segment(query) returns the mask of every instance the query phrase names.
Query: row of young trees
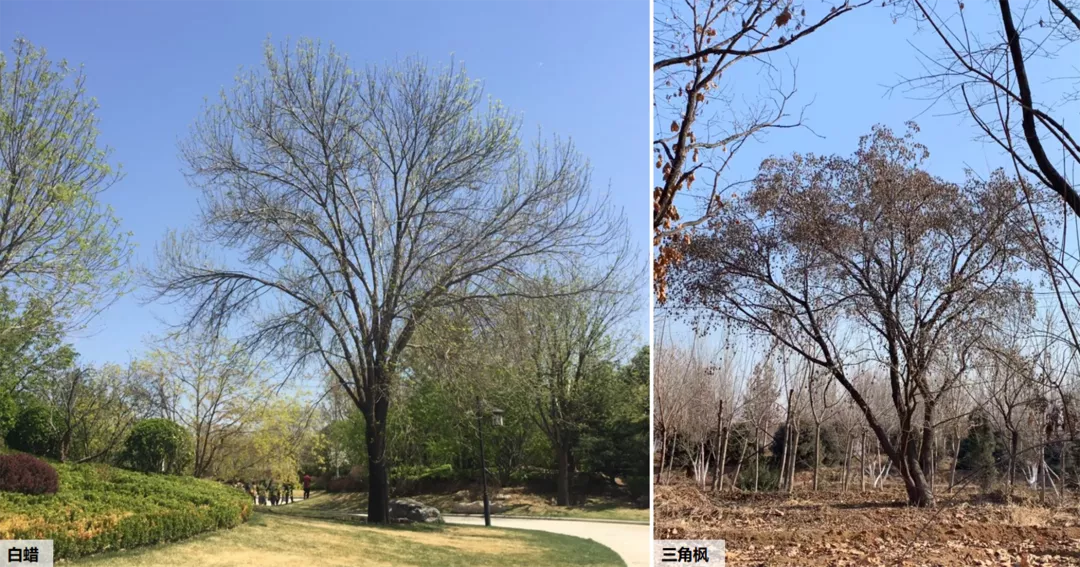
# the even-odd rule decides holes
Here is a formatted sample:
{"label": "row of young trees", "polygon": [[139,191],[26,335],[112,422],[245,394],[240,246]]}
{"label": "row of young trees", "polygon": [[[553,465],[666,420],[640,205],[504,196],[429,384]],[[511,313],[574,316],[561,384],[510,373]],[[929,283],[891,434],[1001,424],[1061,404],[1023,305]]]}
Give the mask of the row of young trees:
{"label": "row of young trees", "polygon": [[[874,436],[850,395],[804,361],[774,350],[750,367],[735,368],[732,361],[738,358],[730,348],[708,353],[700,344],[690,349],[661,343],[658,352],[655,380],[657,451],[654,467],[660,483],[689,475],[702,490],[796,490],[795,471],[809,472],[802,490],[881,489],[898,470]],[[926,478],[932,493],[976,485],[987,490],[1002,483],[1008,496],[1017,485],[1063,496],[1063,490],[1080,486],[1076,441],[1063,422],[1065,412],[1055,386],[1037,378],[1037,373],[1056,372],[1075,373],[1067,361],[1045,350],[1046,345],[1033,345],[1031,335],[1009,345],[1003,355],[998,336],[973,350],[967,368],[943,395],[930,440]],[[891,440],[899,442],[902,424],[891,407],[889,385],[882,371],[869,369],[855,379],[859,392],[882,418]],[[1070,404],[1077,386],[1074,377],[1062,385]]]}

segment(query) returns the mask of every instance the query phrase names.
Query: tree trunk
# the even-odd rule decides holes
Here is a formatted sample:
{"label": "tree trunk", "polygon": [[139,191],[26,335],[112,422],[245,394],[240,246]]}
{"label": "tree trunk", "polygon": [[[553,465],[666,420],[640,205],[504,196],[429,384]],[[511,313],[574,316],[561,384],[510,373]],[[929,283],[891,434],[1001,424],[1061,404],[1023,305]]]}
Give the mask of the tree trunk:
{"label": "tree trunk", "polygon": [[[668,463],[668,469],[667,473],[670,478],[671,472],[677,451],[678,431],[674,431],[672,438],[672,443],[671,450],[669,454]],[[663,471],[660,472],[663,474]]]}
{"label": "tree trunk", "polygon": [[800,430],[796,425],[795,429],[790,460],[790,475],[788,483],[788,490],[789,494],[793,493],[794,487],[794,483],[797,461],[797,455],[800,437]]}
{"label": "tree trunk", "polygon": [[739,476],[743,462],[745,458],[745,451],[747,450],[749,443],[749,439],[744,438],[744,443],[742,448],[740,454],[731,485],[733,491],[737,488]]}
{"label": "tree trunk", "polygon": [[865,440],[866,436],[866,432],[864,428],[861,435],[860,448],[861,453],[860,460],[860,491],[865,493],[866,453]]}
{"label": "tree trunk", "polygon": [[793,454],[791,450],[792,414],[793,389],[789,389],[785,419],[785,423],[784,444],[780,466],[780,479],[778,483],[778,490],[783,490],[786,483],[786,473],[788,464],[789,456]]}
{"label": "tree trunk", "polygon": [[571,468],[570,465],[569,451],[561,445],[557,445],[556,449],[557,467],[557,488],[556,503],[560,506],[570,506],[570,501]]}
{"label": "tree trunk", "polygon": [[390,522],[389,511],[389,480],[388,465],[386,461],[386,420],[388,412],[389,400],[387,396],[383,395],[376,398],[365,413],[366,433],[366,441],[368,457],[369,494],[367,523],[386,524]]}
{"label": "tree trunk", "polygon": [[931,447],[929,460],[930,462],[930,477],[929,479],[931,491],[936,493],[936,472],[937,468],[936,455],[936,444],[937,436],[933,435],[931,443]]}
{"label": "tree trunk", "polygon": [[665,463],[665,459],[667,451],[667,438],[666,427],[661,436],[661,441],[660,462],[659,471],[657,475],[658,482],[662,482]]}
{"label": "tree trunk", "polygon": [[780,479],[778,485],[778,489],[781,490],[785,487],[787,478],[788,456],[791,443],[791,434],[790,419],[785,425],[784,436],[783,435],[784,440],[780,466]]}
{"label": "tree trunk", "polygon": [[955,474],[957,466],[960,444],[959,434],[957,432],[954,436],[954,443],[951,467],[950,466],[949,491],[955,486]]}
{"label": "tree trunk", "polygon": [[755,431],[754,452],[754,476],[753,491],[758,493],[759,485],[759,473],[760,449],[758,436],[758,432]]}
{"label": "tree trunk", "polygon": [[[720,400],[717,415],[717,422],[716,426],[717,436],[716,448],[714,453],[717,458],[714,475],[713,484],[713,490],[715,490],[717,485],[717,478],[719,477],[722,466],[720,460],[721,445],[724,443],[725,432],[722,421],[723,409],[723,400]],[[702,480],[702,486],[704,487],[706,480]]]}
{"label": "tree trunk", "polygon": [[1009,496],[1011,496],[1014,488],[1015,466],[1018,452],[1019,432],[1015,428],[1011,433],[1009,460],[1008,483],[1007,492]]}
{"label": "tree trunk", "polygon": [[[881,446],[880,439],[875,448],[875,463],[876,467],[881,467]],[[881,475],[879,472],[879,479],[875,481],[875,488],[880,489],[884,488],[885,479],[885,475]]]}
{"label": "tree trunk", "polygon": [[713,491],[722,491],[723,489],[724,476],[726,465],[726,457],[730,430],[726,427],[723,428],[722,442],[722,446],[718,463],[717,464],[717,472],[714,478],[713,487]]}
{"label": "tree trunk", "polygon": [[820,458],[820,424],[815,424],[815,436],[814,459],[813,484],[813,491],[818,491],[819,487],[819,472],[821,459]]}
{"label": "tree trunk", "polygon": [[66,463],[72,440],[72,431],[70,427],[68,427],[61,438],[59,446],[59,461],[62,463]]}
{"label": "tree trunk", "polygon": [[849,435],[849,440],[846,451],[844,468],[842,486],[842,491],[845,492],[848,490],[850,474],[850,466],[853,448],[853,436]]}
{"label": "tree trunk", "polygon": [[1060,453],[1060,474],[1062,498],[1064,499],[1066,495],[1067,485],[1067,444],[1066,440],[1062,439]]}
{"label": "tree trunk", "polygon": [[933,507],[935,503],[932,491],[923,472],[922,465],[921,452],[916,446],[913,438],[902,439],[902,446],[907,448],[901,463],[904,467],[900,470],[908,496],[909,504],[919,507]]}

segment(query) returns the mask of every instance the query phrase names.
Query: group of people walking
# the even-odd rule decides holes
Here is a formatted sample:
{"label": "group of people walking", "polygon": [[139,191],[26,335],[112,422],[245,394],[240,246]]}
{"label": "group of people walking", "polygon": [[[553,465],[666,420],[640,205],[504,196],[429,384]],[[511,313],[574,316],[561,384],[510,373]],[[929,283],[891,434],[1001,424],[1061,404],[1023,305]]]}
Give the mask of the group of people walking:
{"label": "group of people walking", "polygon": [[[296,502],[293,496],[294,482],[288,481],[279,484],[276,480],[270,479],[261,481],[244,483],[244,489],[254,500],[257,505],[267,505],[276,506]],[[307,499],[310,494],[311,476],[305,475],[302,480],[304,490],[303,498]]]}

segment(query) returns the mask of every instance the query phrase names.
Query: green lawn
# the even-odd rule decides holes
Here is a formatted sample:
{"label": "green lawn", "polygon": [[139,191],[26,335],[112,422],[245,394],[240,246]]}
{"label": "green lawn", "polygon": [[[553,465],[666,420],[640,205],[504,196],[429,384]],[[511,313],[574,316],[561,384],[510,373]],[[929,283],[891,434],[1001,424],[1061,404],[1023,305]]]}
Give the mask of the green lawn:
{"label": "green lawn", "polygon": [[590,540],[541,532],[465,526],[399,526],[387,527],[269,514],[256,513],[246,525],[201,536],[180,543],[142,548],[132,551],[105,554],[73,561],[74,565],[100,567],[285,567],[316,564],[322,567],[446,567],[527,565],[544,566],[582,565],[597,567],[626,567],[615,552]]}
{"label": "green lawn", "polygon": [[[552,505],[536,495],[513,494],[503,503],[509,507],[502,513],[508,515],[578,519],[633,521],[649,523],[649,510],[630,507],[623,503],[604,499],[592,499],[584,506],[560,507]],[[280,509],[286,514],[288,510],[317,512],[321,515],[333,515],[323,513],[366,513],[367,499],[366,493],[343,493],[331,494],[318,492],[313,494],[311,498]],[[444,513],[450,513],[454,500],[453,495],[421,495],[409,497],[437,508]]]}

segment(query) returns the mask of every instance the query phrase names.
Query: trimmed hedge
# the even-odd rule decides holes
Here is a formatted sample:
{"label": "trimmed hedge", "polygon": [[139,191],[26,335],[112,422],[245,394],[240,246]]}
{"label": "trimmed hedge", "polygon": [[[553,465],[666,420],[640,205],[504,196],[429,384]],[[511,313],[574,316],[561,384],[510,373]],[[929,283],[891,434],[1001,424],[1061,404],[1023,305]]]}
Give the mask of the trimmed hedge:
{"label": "trimmed hedge", "polygon": [[0,455],[0,492],[11,492],[36,495],[57,493],[58,488],[58,475],[55,469],[46,462],[27,454]]}
{"label": "trimmed hedge", "polygon": [[61,487],[55,495],[4,494],[0,501],[0,539],[54,539],[55,558],[74,558],[90,554],[180,540],[211,530],[234,527],[244,522],[252,511],[252,500],[242,491],[216,482],[186,477],[139,473],[101,465],[75,465],[57,464]]}

